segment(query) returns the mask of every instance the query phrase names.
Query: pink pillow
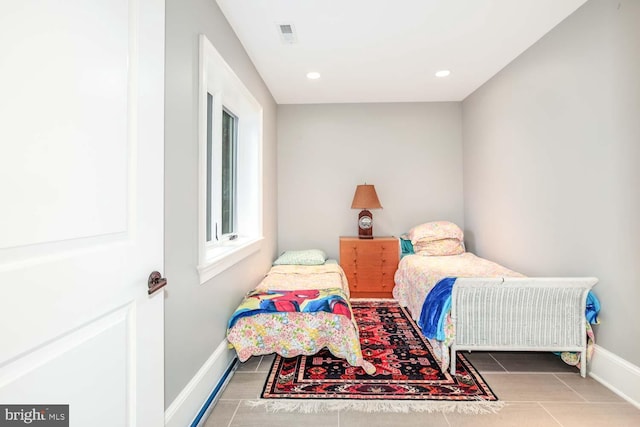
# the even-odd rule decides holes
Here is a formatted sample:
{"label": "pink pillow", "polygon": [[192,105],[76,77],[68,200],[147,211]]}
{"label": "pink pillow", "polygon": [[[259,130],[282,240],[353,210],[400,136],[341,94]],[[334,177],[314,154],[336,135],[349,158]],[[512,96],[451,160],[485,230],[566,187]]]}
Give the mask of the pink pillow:
{"label": "pink pillow", "polygon": [[461,242],[463,241],[463,232],[456,224],[446,221],[436,221],[422,224],[412,228],[408,234],[411,241],[414,246],[418,243],[421,242],[425,243],[445,239],[456,239]]}
{"label": "pink pillow", "polygon": [[448,238],[446,239],[442,239],[429,242],[421,241],[416,243],[413,247],[416,254],[426,256],[443,256],[456,255],[466,252],[463,244],[460,240],[452,238]]}

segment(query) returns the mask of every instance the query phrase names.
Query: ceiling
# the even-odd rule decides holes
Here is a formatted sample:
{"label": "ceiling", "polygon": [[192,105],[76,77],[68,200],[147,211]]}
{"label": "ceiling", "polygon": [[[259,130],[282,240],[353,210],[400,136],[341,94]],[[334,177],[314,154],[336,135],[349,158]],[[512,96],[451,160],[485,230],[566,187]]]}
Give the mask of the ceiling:
{"label": "ceiling", "polygon": [[[216,0],[278,104],[459,101],[465,98],[579,7],[587,0]],[[280,33],[281,24],[292,24],[297,41],[293,43],[284,42]],[[321,73],[320,79],[309,80],[305,74],[313,71]],[[435,72],[444,69],[452,71],[448,77],[436,77]]]}

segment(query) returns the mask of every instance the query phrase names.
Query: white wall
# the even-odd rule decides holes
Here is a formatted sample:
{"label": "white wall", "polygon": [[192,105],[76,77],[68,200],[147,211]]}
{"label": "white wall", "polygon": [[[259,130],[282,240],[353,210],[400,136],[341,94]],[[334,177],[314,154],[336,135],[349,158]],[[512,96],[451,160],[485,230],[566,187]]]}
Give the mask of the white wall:
{"label": "white wall", "polygon": [[465,221],[470,247],[480,255],[497,261],[529,275],[593,275],[601,280],[594,290],[602,302],[601,325],[595,329],[598,345],[636,366],[640,365],[640,324],[637,320],[640,293],[640,111],[640,2],[633,0],[591,0],[573,14],[463,102],[464,178]]}
{"label": "white wall", "polygon": [[[166,337],[165,405],[169,406],[218,348],[223,348],[225,352],[217,357],[225,363],[235,357],[235,352],[224,347],[227,320],[245,293],[256,285],[268,269],[276,253],[276,104],[240,43],[214,0],[166,0],[166,115],[165,138],[166,155],[165,258],[165,274],[169,281],[166,302],[165,333]],[[198,262],[198,142],[197,138],[198,74],[198,38],[201,33],[205,34],[264,109],[264,165],[264,233],[266,238],[261,252],[253,255],[201,286],[196,268]],[[204,398],[196,396],[196,405],[204,404]],[[213,386],[216,378],[207,381]]]}
{"label": "white wall", "polygon": [[323,249],[332,257],[338,258],[338,236],[343,235],[357,235],[357,217],[359,210],[350,209],[356,185],[365,183],[374,184],[383,209],[373,211],[374,235],[398,235],[423,222],[441,219],[451,220],[463,227],[461,111],[461,103],[401,103],[397,104],[352,104],[278,105],[278,251],[315,247]]}

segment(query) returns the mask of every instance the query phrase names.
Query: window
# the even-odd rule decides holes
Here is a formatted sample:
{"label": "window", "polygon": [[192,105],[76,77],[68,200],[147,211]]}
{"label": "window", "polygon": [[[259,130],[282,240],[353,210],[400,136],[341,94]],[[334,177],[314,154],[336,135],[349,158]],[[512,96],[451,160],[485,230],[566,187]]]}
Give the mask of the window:
{"label": "window", "polygon": [[[219,151],[214,143],[213,124],[215,120],[213,106],[213,95],[207,92],[207,147],[206,218],[206,242],[214,242],[237,238],[237,150],[238,118],[227,109],[223,107],[221,117],[217,117],[221,122],[221,142]],[[217,172],[214,167],[216,157],[220,157],[221,161],[220,172],[220,189],[214,187],[219,180],[213,178]]]}
{"label": "window", "polygon": [[261,195],[262,181],[262,108],[206,38],[201,35],[200,68],[200,207],[199,272],[202,283],[259,249],[262,238],[262,199]]}
{"label": "window", "polygon": [[234,234],[236,230],[235,225],[236,197],[236,166],[237,158],[236,154],[237,148],[237,117],[233,116],[225,109],[223,109],[222,116],[222,204],[221,209],[222,213],[221,224],[222,234],[226,236]]}

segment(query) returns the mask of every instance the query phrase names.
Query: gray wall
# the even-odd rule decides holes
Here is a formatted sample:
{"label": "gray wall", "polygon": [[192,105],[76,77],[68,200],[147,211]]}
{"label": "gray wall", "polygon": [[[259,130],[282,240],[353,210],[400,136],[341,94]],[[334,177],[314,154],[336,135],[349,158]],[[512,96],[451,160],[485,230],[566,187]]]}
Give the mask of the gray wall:
{"label": "gray wall", "polygon": [[[166,0],[166,102],[165,147],[166,154],[165,215],[165,274],[169,281],[166,301],[165,330],[165,378],[165,406],[169,405],[214,351],[225,340],[226,322],[246,291],[254,287],[268,269],[276,253],[276,104],[240,43],[214,0]],[[198,263],[198,142],[197,138],[198,66],[198,36],[203,32],[263,107],[264,137],[264,234],[266,238],[262,251],[251,256],[203,285],[200,285],[196,267]]]}
{"label": "gray wall", "polygon": [[601,325],[596,330],[599,345],[636,365],[640,365],[640,324],[636,321],[640,296],[640,168],[640,2],[635,0],[591,0],[564,21],[463,102],[464,178],[464,214],[469,247],[479,254],[530,275],[591,275],[601,279],[595,290],[602,303]]}
{"label": "gray wall", "polygon": [[278,251],[315,247],[323,249],[332,257],[338,259],[338,237],[342,235],[357,235],[357,217],[359,210],[350,209],[356,185],[365,183],[374,184],[383,209],[373,211],[374,235],[397,235],[408,230],[413,226],[430,220],[447,219],[463,226],[462,177],[461,103],[403,103],[399,104],[352,104],[278,105]]}

